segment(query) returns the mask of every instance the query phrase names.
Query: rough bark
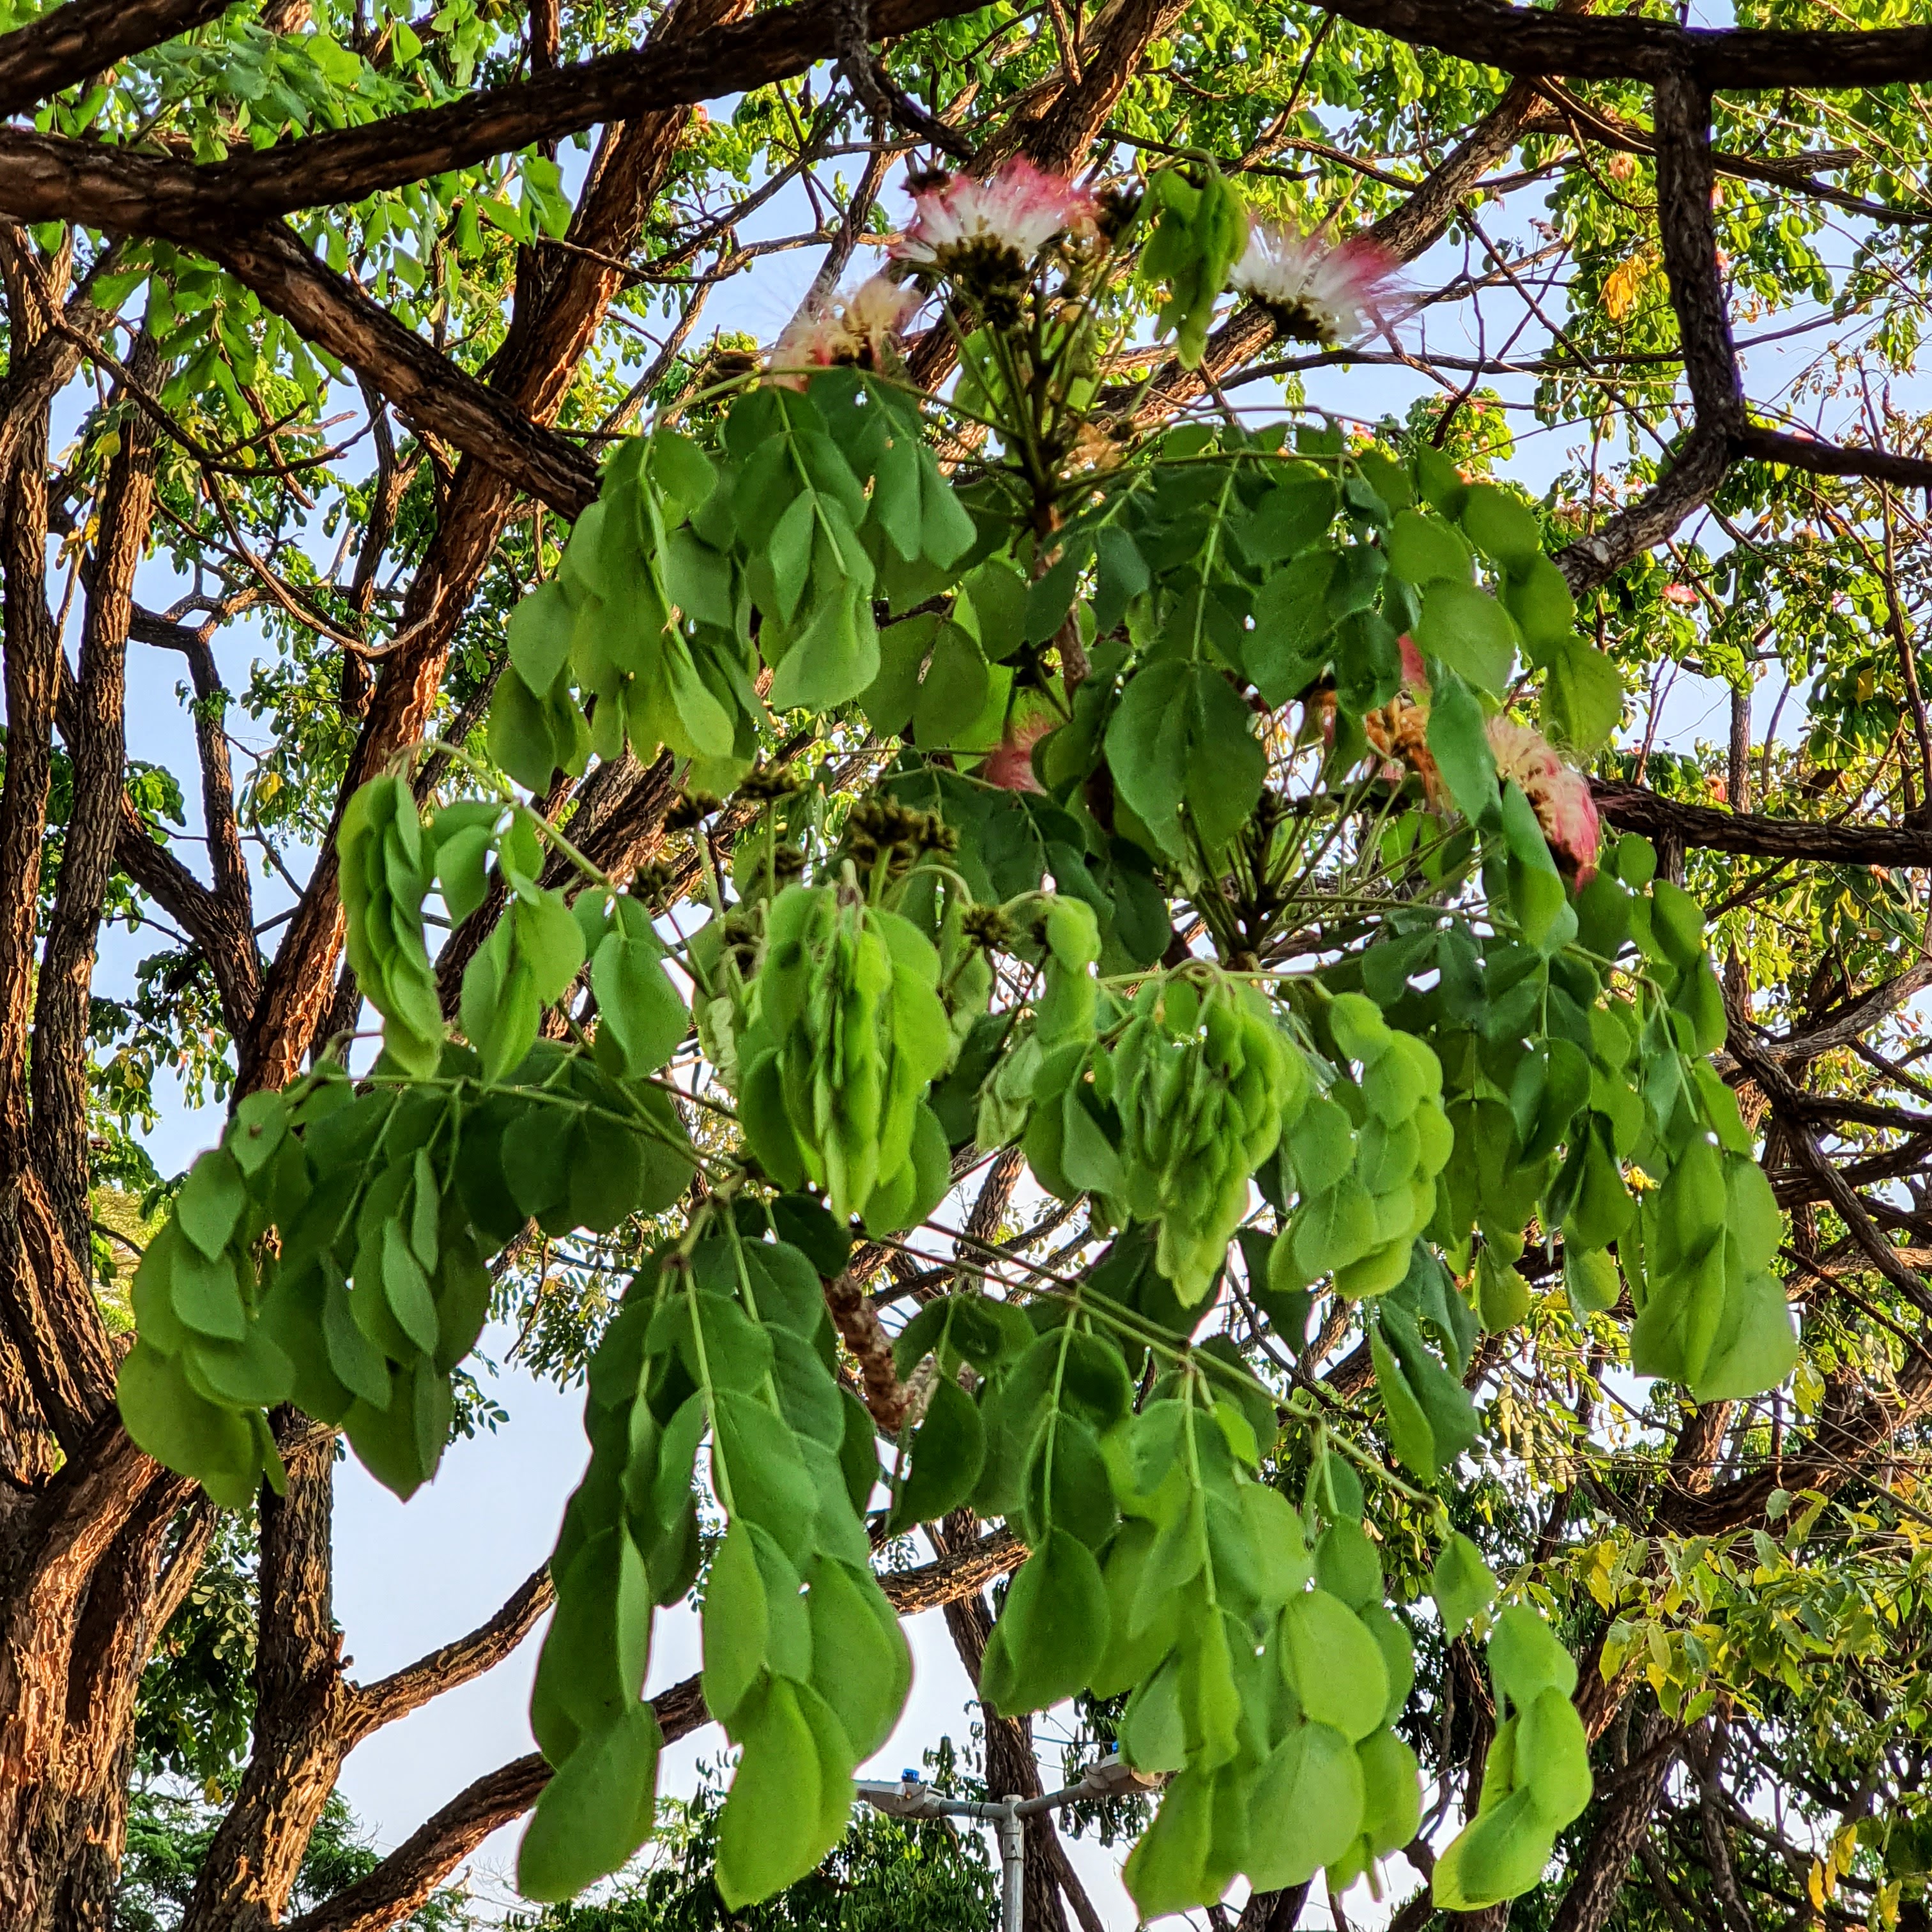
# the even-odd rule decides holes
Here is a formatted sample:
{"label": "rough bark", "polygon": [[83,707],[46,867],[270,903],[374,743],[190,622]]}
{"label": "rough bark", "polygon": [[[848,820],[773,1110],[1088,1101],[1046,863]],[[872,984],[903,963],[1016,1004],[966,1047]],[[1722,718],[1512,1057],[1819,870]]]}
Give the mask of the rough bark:
{"label": "rough bark", "polygon": [[[154,429],[146,415],[135,412],[121,425],[120,448],[110,462],[100,499],[99,530],[86,599],[75,691],[61,718],[72,776],[71,800],[52,909],[40,961],[34,1020],[31,1088],[35,1160],[58,1224],[77,1265],[92,1275],[88,1188],[87,1058],[92,980],[106,892],[113,867],[125,766],[125,660],[135,570],[146,552],[153,514]],[[145,385],[160,366],[151,341],[144,335],[133,367]]]}
{"label": "rough bark", "polygon": [[1552,1932],[1600,1932],[1617,1901],[1685,1733],[1654,1708],[1643,1714],[1631,1727],[1632,1757],[1639,1768],[1602,1803],[1552,1924]]}
{"label": "rough bark", "polygon": [[[528,424],[553,419],[581,357],[623,281],[616,262],[633,246],[688,121],[688,110],[680,107],[607,132],[567,238],[580,253],[538,249],[526,256],[537,286],[520,290],[511,328],[490,368],[489,393]],[[398,628],[411,641],[385,662],[365,718],[339,808],[354,787],[421,737],[436,705],[455,629],[500,537],[515,500],[502,471],[470,460],[460,467],[436,534],[406,595]],[[332,849],[324,849],[265,983],[259,1022],[242,1060],[242,1087],[285,1084],[308,1056],[332,998],[333,964],[342,944],[343,922]],[[660,28],[662,38],[706,37],[744,10],[748,0],[688,0]],[[595,493],[594,470],[586,494],[569,507],[580,510]]]}
{"label": "rough bark", "polygon": [[331,1523],[334,1441],[324,1435],[289,1455],[286,1496],[261,1496],[255,1723],[250,1757],[233,1802],[212,1843],[182,1921],[182,1932],[247,1932],[276,1922],[285,1906],[313,1828],[338,1778],[350,1693],[340,1667],[340,1635],[333,1619]]}

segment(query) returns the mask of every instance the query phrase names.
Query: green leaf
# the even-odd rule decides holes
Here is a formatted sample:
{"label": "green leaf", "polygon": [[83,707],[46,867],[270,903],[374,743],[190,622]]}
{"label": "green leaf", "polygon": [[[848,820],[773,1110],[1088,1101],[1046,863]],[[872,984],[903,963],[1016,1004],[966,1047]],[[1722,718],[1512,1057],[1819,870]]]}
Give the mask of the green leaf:
{"label": "green leaf", "polygon": [[1532,509],[1492,484],[1480,483],[1471,485],[1462,502],[1459,518],[1463,531],[1476,548],[1486,556],[1512,570],[1526,568],[1543,557],[1540,526]]}
{"label": "green leaf", "polygon": [[635,1079],[655,1072],[668,1060],[688,1030],[691,1016],[651,945],[614,932],[600,943],[592,964],[592,986],[598,1003],[599,1030],[608,1029],[620,1051],[626,1075]]}
{"label": "green leaf", "polygon": [[766,1666],[770,1614],[764,1578],[752,1544],[753,1532],[748,1524],[734,1520],[711,1564],[702,1609],[704,1694],[707,1708],[729,1731],[744,1700],[757,1687]]}
{"label": "green leaf", "polygon": [[1314,1553],[1315,1577],[1318,1586],[1356,1612],[1369,1604],[1382,1601],[1384,1584],[1380,1557],[1359,1522],[1346,1519],[1330,1525],[1317,1541]]}
{"label": "green leaf", "polygon": [[532,990],[540,1005],[548,1006],[561,997],[569,988],[584,962],[584,935],[561,892],[538,890],[520,895],[512,909],[512,919],[518,959],[530,972]]}
{"label": "green leaf", "polygon": [[565,1900],[624,1865],[650,1835],[656,1818],[656,1778],[662,1735],[649,1704],[632,1703],[614,1722],[573,1752],[544,1787],[519,1848],[517,1870],[518,1889],[526,1898],[542,1903]]}
{"label": "green leaf", "polygon": [[885,1744],[899,1717],[911,1679],[910,1652],[897,1617],[872,1576],[826,1558],[814,1574],[806,1600],[811,1629],[812,1683],[836,1718],[854,1760],[864,1760]]}
{"label": "green leaf", "polygon": [[[769,700],[773,710],[828,710],[857,697],[872,684],[878,674],[881,656],[870,611],[868,582],[842,578],[820,595],[811,620],[774,669]],[[854,537],[850,539],[850,559],[863,561]]]}
{"label": "green leaf", "polygon": [[1425,1482],[1432,1483],[1439,1472],[1435,1436],[1426,1414],[1378,1326],[1371,1329],[1370,1338],[1377,1388],[1382,1398],[1389,1438],[1400,1461]]}
{"label": "green leaf", "polygon": [[1498,1584],[1472,1540],[1458,1532],[1445,1541],[1431,1573],[1431,1590],[1447,1633],[1452,1637],[1461,1634],[1494,1599]]}
{"label": "green leaf", "polygon": [[1799,1346],[1784,1290],[1773,1276],[1761,1273],[1748,1276],[1727,1296],[1725,1315],[1702,1373],[1694,1380],[1693,1391],[1700,1403],[1742,1400],[1765,1394],[1780,1386],[1796,1366]]}
{"label": "green leaf", "polygon": [[512,666],[532,694],[541,698],[552,689],[568,664],[577,616],[574,603],[562,584],[554,579],[535,588],[512,611],[507,628],[507,644]]}
{"label": "green leaf", "polygon": [[1453,525],[1430,512],[1404,508],[1396,514],[1385,542],[1390,569],[1409,583],[1423,586],[1441,579],[1467,584],[1472,574],[1469,547]]}
{"label": "green leaf", "polygon": [[210,1259],[185,1240],[171,1242],[169,1251],[169,1301],[173,1315],[187,1328],[207,1336],[240,1341],[248,1332],[248,1314],[239,1292],[232,1258],[224,1251]]}
{"label": "green leaf", "polygon": [[436,874],[452,922],[459,924],[482,906],[488,897],[487,866],[494,842],[490,827],[479,825],[465,827],[438,844],[436,856]]}
{"label": "green leaf", "polygon": [[1574,1695],[1578,1676],[1575,1662],[1541,1616],[1527,1606],[1516,1604],[1499,1612],[1487,1646],[1487,1660],[1496,1690],[1519,1711],[1524,1710],[1546,1688],[1555,1688],[1566,1699]]}
{"label": "green leaf", "polygon": [[1460,676],[1447,671],[1435,682],[1426,740],[1456,806],[1472,823],[1484,828],[1495,824],[1501,808],[1495,757],[1486,735],[1486,721],[1480,704]]}
{"label": "green leaf", "polygon": [[1087,1546],[1066,1530],[1053,1528],[1016,1576],[987,1646],[980,1686],[982,1697],[999,1715],[1016,1716],[1048,1706],[1085,1688],[1106,1649],[1108,1629],[1108,1600],[1098,1564]]}
{"label": "green leaf", "polygon": [[176,1201],[176,1222],[196,1249],[211,1258],[222,1254],[235,1230],[248,1196],[242,1173],[234,1158],[224,1150],[212,1150],[200,1156],[190,1169]]}
{"label": "green leaf", "polygon": [[1282,1610],[1281,1626],[1282,1668],[1306,1715],[1316,1722],[1332,1726],[1352,1741],[1366,1737],[1381,1726],[1388,1699],[1388,1682],[1381,1648],[1364,1624],[1338,1598],[1318,1588],[1296,1597]]}
{"label": "green leaf", "polygon": [[1570,746],[1585,757],[1593,754],[1609,741],[1622,721],[1624,695],[1622,674],[1608,657],[1580,638],[1572,637],[1550,653],[1541,699],[1541,716],[1546,734],[1553,742]]}
{"label": "green leaf", "polygon": [[1486,592],[1470,584],[1439,580],[1428,586],[1413,634],[1418,646],[1479,687],[1497,695],[1508,689],[1517,640],[1514,625],[1503,608]]}
{"label": "green leaf", "polygon": [[190,1383],[212,1400],[238,1408],[268,1408],[287,1399],[293,1385],[294,1366],[284,1350],[253,1327],[240,1342],[196,1338],[183,1352],[182,1364]]}
{"label": "green leaf", "polygon": [[1063,1097],[1064,1129],[1060,1162],[1062,1171],[1076,1188],[1118,1196],[1126,1191],[1126,1174],[1119,1152],[1108,1140],[1081,1097],[1082,1082],[1070,1084]]}
{"label": "green leaf", "polygon": [[1576,616],[1574,598],[1560,568],[1549,559],[1540,555],[1511,569],[1501,592],[1503,603],[1516,622],[1526,644],[1526,654],[1540,662],[1544,652],[1563,644],[1572,634]]}
{"label": "green leaf", "polygon": [[1157,832],[1172,823],[1182,800],[1190,773],[1187,736],[1174,725],[1190,701],[1191,667],[1172,660],[1146,668],[1130,680],[1107,728],[1104,745],[1115,786],[1137,815]]}
{"label": "green leaf", "polygon": [[719,1820],[716,1882],[727,1906],[733,1911],[771,1895],[811,1870],[819,1858],[819,1813],[822,1781],[817,1739],[800,1708],[797,1686],[782,1679],[772,1682],[744,1726],[744,1750]]}
{"label": "green leaf", "polygon": [[1360,1180],[1350,1172],[1326,1191],[1306,1199],[1294,1217],[1292,1235],[1294,1258],[1307,1280],[1312,1281],[1358,1259],[1378,1245],[1376,1215],[1370,1198]]}
{"label": "green leaf", "polygon": [[188,1384],[179,1365],[145,1340],[138,1340],[119,1370],[116,1394],[122,1420],[134,1442],[164,1466],[199,1480],[213,1498],[224,1508],[244,1508],[254,1498],[259,1472],[255,1435],[244,1418],[197,1394]]}
{"label": "green leaf", "polygon": [[1252,1850],[1246,1870],[1256,1892],[1299,1886],[1342,1856],[1360,1829],[1364,1802],[1364,1784],[1356,1752],[1347,1736],[1327,1724],[1304,1720],[1294,1724],[1263,1767],[1252,1798]]}
{"label": "green leaf", "polygon": [[1541,1691],[1522,1709],[1514,1744],[1512,1779],[1518,1787],[1527,1789],[1543,1823],[1552,1831],[1560,1830],[1582,1814],[1593,1794],[1587,1736],[1570,1695],[1552,1686]]}
{"label": "green leaf", "polygon": [[1259,800],[1268,768],[1265,754],[1253,734],[1254,715],[1226,678],[1210,666],[1197,665],[1193,671],[1191,707],[1185,721],[1191,734],[1184,782],[1185,800],[1204,847],[1210,852],[1219,850],[1248,820]]}
{"label": "green leaf", "polygon": [[1338,553],[1325,545],[1306,551],[1265,581],[1255,600],[1254,628],[1243,642],[1243,667],[1270,707],[1278,707],[1294,698],[1319,673],[1329,654],[1334,621],[1328,608],[1328,592],[1338,568]]}
{"label": "green leaf", "polygon": [[778,598],[777,614],[788,624],[793,620],[803,596],[809,574],[816,524],[816,498],[808,490],[796,496],[778,520],[766,548],[766,558],[772,570]]}
{"label": "green leaf", "polygon": [[957,625],[946,625],[939,631],[914,704],[912,721],[918,743],[926,751],[944,750],[957,745],[985,708],[989,683],[988,667],[977,644]]}
{"label": "green leaf", "polygon": [[264,1090],[244,1096],[237,1104],[233,1119],[224,1137],[224,1144],[243,1174],[252,1177],[263,1168],[280,1148],[288,1124],[287,1102],[279,1092]]}
{"label": "green leaf", "polygon": [[893,1507],[890,1525],[896,1532],[920,1522],[938,1520],[970,1496],[983,1466],[986,1450],[985,1430],[977,1406],[950,1375],[942,1372],[934,1382],[926,1414],[910,1438],[908,1470]]}
{"label": "green leaf", "polygon": [[1432,1881],[1432,1900],[1438,1910],[1459,1912],[1478,1910],[1531,1891],[1540,1881],[1553,1852],[1553,1836],[1539,1817],[1528,1791],[1518,1791],[1470,1822],[1445,1850],[1437,1863]]}
{"label": "green leaf", "polygon": [[390,1308],[405,1334],[426,1354],[433,1354],[439,1337],[436,1310],[422,1268],[410,1250],[399,1219],[386,1222],[382,1236],[382,1276],[384,1292]]}
{"label": "green leaf", "polygon": [[940,569],[949,570],[971,550],[978,540],[978,529],[950,482],[941,475],[932,451],[920,445],[920,496],[922,513],[921,545],[925,556]]}

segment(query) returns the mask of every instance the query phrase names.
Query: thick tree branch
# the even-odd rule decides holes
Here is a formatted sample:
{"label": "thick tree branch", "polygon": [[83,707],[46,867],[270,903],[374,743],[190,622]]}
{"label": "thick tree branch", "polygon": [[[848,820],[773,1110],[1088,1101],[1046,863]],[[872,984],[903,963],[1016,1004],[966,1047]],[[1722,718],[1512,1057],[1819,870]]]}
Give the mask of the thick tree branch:
{"label": "thick tree branch", "polygon": [[1932,28],[1923,26],[1848,32],[1691,28],[1628,13],[1585,20],[1490,0],[1328,0],[1330,10],[1354,24],[1515,74],[1658,81],[1678,74],[1710,88],[1856,88],[1932,79]]}
{"label": "thick tree branch", "polygon": [[[39,969],[31,1083],[36,1164],[76,1264],[90,1276],[88,1060],[92,982],[100,927],[112,869],[125,770],[125,656],[135,572],[145,553],[153,514],[155,432],[145,416],[134,414],[124,423],[98,505],[98,528],[87,584],[77,675],[70,702],[61,706],[59,722],[72,772],[70,803],[53,903]],[[150,381],[160,365],[152,338],[143,334],[134,353],[134,375]]]}
{"label": "thick tree branch", "polygon": [[0,117],[9,117],[28,109],[49,96],[110,68],[119,62],[218,19],[231,0],[70,0],[0,38]]}
{"label": "thick tree branch", "polygon": [[115,848],[116,864],[140,890],[154,900],[202,950],[212,973],[225,1025],[238,1042],[248,1036],[260,988],[260,963],[257,945],[245,915],[238,918],[232,905],[210,890],[158,839],[124,791],[119,803]]}
{"label": "thick tree branch", "polygon": [[[509,328],[490,368],[490,388],[478,392],[530,420],[550,421],[623,278],[611,264],[629,253],[672,164],[689,116],[682,106],[606,130],[568,232],[575,250],[525,250]],[[488,452],[473,449],[455,477],[435,535],[412,581],[400,620],[412,641],[384,663],[336,809],[338,814],[355,787],[422,736],[437,702],[451,640],[514,505],[508,474]],[[308,1054],[327,1011],[343,926],[332,843],[325,846],[271,970],[241,1064],[243,1088],[285,1083]],[[660,22],[657,37],[704,36],[741,11],[748,0],[686,0]]]}
{"label": "thick tree branch", "polygon": [[[123,148],[13,129],[0,131],[0,195],[27,220],[77,220],[112,232],[160,236],[193,246],[212,229],[250,230],[283,214],[356,201],[543,141],[745,91],[799,74],[841,50],[842,8],[837,0],[800,0],[740,21],[713,26],[700,35],[656,35],[646,46],[554,70],[435,107],[286,142],[200,167]],[[892,38],[973,10],[968,0],[878,0],[870,22],[874,38]]]}
{"label": "thick tree branch", "polygon": [[1861,866],[1880,865],[1911,868],[1932,867],[1932,830],[1912,827],[1844,823],[1828,824],[1729,812],[1666,798],[1643,787],[1618,781],[1595,780],[1592,790],[1599,812],[1612,826],[1658,840],[1673,840],[1687,848],[1744,856]]}

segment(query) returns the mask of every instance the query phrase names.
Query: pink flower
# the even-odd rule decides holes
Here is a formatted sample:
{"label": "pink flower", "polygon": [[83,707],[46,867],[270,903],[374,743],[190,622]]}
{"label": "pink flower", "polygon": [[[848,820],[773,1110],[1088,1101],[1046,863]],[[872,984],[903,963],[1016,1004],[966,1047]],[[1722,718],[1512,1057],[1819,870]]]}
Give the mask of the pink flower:
{"label": "pink flower", "polygon": [[844,323],[830,304],[824,304],[805,311],[794,318],[781,334],[770,355],[768,368],[773,380],[782,386],[803,390],[807,374],[850,359],[845,352],[850,344]]}
{"label": "pink flower", "polygon": [[1010,274],[1020,273],[1057,235],[1091,226],[1094,211],[1094,201],[1065,178],[1046,174],[1023,158],[1014,158],[988,180],[962,174],[914,193],[916,218],[892,252],[897,260],[950,273],[994,256]]}
{"label": "pink flower", "polygon": [[870,369],[896,367],[901,352],[901,331],[920,300],[915,291],[902,287],[885,275],[874,275],[851,291],[830,296],[796,316],[782,333],[768,359],[772,380],[781,386],[802,390],[807,375],[820,369],[838,366],[857,366]]}
{"label": "pink flower", "polygon": [[1011,720],[999,746],[987,755],[979,768],[979,777],[999,788],[1043,794],[1046,788],[1039,782],[1032,766],[1031,754],[1034,746],[1056,727],[1059,721],[1046,712],[1036,712],[1028,716]]}
{"label": "pink flower", "polygon": [[1664,601],[1682,606],[1694,606],[1698,602],[1698,594],[1693,586],[1682,583],[1673,582],[1666,585],[1660,593]]}
{"label": "pink flower", "polygon": [[1270,311],[1282,333],[1292,339],[1334,347],[1361,333],[1368,322],[1382,319],[1383,288],[1396,265],[1394,258],[1366,237],[1357,237],[1331,248],[1315,235],[1303,234],[1281,224],[1255,224],[1246,250],[1231,277],[1234,289],[1251,296]]}
{"label": "pink flower", "polygon": [[1600,835],[1600,824],[1586,776],[1565,765],[1552,748],[1534,730],[1498,716],[1488,721],[1487,734],[1501,781],[1514,780],[1533,808],[1545,836],[1558,858],[1573,864],[1580,885],[1594,876]]}

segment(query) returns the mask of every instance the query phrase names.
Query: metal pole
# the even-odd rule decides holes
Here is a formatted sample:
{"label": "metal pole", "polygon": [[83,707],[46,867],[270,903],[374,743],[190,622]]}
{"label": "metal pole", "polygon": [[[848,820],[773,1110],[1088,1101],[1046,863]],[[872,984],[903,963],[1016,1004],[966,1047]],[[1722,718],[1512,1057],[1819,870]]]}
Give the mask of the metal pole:
{"label": "metal pole", "polygon": [[1024,1826],[1011,1801],[1002,1810],[998,1822],[1003,1871],[1002,1932],[1024,1932]]}

